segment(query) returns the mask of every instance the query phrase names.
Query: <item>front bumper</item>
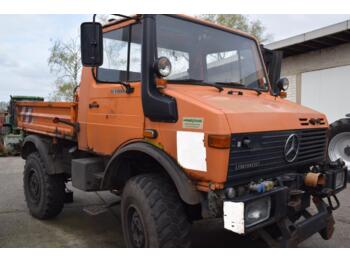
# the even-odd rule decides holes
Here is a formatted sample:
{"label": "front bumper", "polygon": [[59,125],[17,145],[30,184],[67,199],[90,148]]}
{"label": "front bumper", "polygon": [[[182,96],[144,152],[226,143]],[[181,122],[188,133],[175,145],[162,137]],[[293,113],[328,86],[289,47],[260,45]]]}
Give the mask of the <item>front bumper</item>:
{"label": "front bumper", "polygon": [[[223,207],[224,209],[224,227],[229,230],[239,234],[246,234],[256,230],[256,229],[264,227],[272,224],[277,222],[282,218],[286,216],[287,212],[288,194],[288,187],[281,187],[272,190],[268,192],[252,194],[237,198],[231,201],[224,201]],[[245,222],[245,214],[246,208],[249,204],[264,198],[271,198],[271,208],[269,217],[265,221],[251,226],[247,226]]]}
{"label": "front bumper", "polygon": [[262,228],[257,231],[257,233],[269,246],[274,247],[294,247],[303,241],[310,237],[316,233],[319,233],[323,239],[327,240],[331,238],[333,234],[334,230],[334,226],[335,222],[332,214],[332,210],[321,199],[317,199],[317,214],[311,215],[306,209],[303,213],[304,220],[296,223],[291,222],[288,218],[284,218],[277,223],[275,228],[280,236],[277,241],[269,229]]}
{"label": "front bumper", "polygon": [[[261,237],[271,246],[294,246],[317,232],[325,239],[331,238],[334,226],[334,220],[331,211],[339,207],[339,203],[336,194],[345,189],[347,182],[346,176],[347,170],[343,165],[329,165],[320,172],[320,184],[315,184],[314,188],[303,184],[298,187],[289,187],[281,184],[270,191],[262,193],[251,193],[243,196],[228,200],[224,200],[223,209],[224,227],[229,230],[239,234],[257,233]],[[262,199],[269,199],[271,203],[269,207],[269,216],[265,218],[263,216],[259,223],[247,223],[248,211],[249,205]],[[316,213],[312,215],[307,209],[310,206],[311,198],[316,208]],[[340,176],[344,176],[343,184],[335,183]],[[328,200],[327,204],[324,199]],[[266,214],[265,211],[260,213]]]}

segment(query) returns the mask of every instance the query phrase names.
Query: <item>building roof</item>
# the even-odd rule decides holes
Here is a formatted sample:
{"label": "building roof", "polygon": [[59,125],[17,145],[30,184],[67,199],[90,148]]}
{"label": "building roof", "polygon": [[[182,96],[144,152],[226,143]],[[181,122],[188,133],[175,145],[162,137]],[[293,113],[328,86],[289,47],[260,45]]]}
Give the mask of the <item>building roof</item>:
{"label": "building roof", "polygon": [[348,20],[343,22],[335,24],[315,30],[302,34],[278,41],[265,45],[266,48],[274,50],[282,50],[285,57],[296,55],[304,53],[338,45],[350,42],[350,20]]}

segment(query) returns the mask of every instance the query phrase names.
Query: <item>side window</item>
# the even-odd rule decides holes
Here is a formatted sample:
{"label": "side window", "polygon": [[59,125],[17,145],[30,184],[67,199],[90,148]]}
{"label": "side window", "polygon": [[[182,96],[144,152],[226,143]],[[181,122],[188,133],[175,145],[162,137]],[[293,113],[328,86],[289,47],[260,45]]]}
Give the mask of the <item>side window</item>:
{"label": "side window", "polygon": [[141,44],[142,32],[142,28],[141,24],[135,24],[131,26],[131,38],[130,47],[129,68],[129,81],[140,81],[141,79]]}
{"label": "side window", "polygon": [[104,33],[103,36],[104,60],[102,65],[98,68],[97,75],[97,80],[104,82],[113,82],[126,81],[127,79],[128,38],[129,34],[129,27],[120,29]]}
{"label": "side window", "polygon": [[129,81],[140,81],[141,79],[141,44],[133,43],[131,43],[130,46],[130,56],[129,75]]}
{"label": "side window", "polygon": [[104,60],[103,65],[98,68],[97,73],[97,80],[103,82],[109,82],[111,83],[125,81],[141,81],[141,48],[142,28],[141,24],[134,24],[120,29],[119,29],[104,33],[103,35],[104,55]]}

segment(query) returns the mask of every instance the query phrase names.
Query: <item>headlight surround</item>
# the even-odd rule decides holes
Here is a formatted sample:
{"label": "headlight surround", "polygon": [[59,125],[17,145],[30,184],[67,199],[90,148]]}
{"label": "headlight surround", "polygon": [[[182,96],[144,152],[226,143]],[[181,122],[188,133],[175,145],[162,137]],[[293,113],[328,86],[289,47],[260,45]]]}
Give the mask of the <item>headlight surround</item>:
{"label": "headlight surround", "polygon": [[[233,232],[240,234],[246,234],[276,222],[287,215],[287,208],[289,189],[286,187],[277,187],[269,191],[262,193],[255,193],[237,197],[231,200],[225,200],[223,208],[224,228]],[[260,211],[258,215],[258,211]]]}
{"label": "headlight surround", "polygon": [[331,193],[337,193],[345,189],[347,186],[348,171],[346,166],[340,164],[336,165],[338,163],[332,163],[332,166],[330,163],[329,167],[322,171],[323,176],[324,175],[325,179],[324,184],[323,182],[321,186],[326,189],[334,191]]}
{"label": "headlight surround", "polygon": [[265,197],[246,204],[245,209],[244,220],[245,218],[245,225],[246,227],[250,227],[265,221],[269,219],[271,214],[271,197]]}
{"label": "headlight surround", "polygon": [[335,179],[335,188],[336,190],[342,188],[344,186],[345,182],[345,177],[346,179],[345,172],[343,170],[342,171],[337,173]]}

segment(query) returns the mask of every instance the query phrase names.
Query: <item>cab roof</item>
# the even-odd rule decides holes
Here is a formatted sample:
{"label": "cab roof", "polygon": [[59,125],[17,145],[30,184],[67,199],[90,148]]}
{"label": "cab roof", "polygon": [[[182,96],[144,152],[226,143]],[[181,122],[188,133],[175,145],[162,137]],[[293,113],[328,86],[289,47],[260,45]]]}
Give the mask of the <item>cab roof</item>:
{"label": "cab roof", "polygon": [[[191,16],[187,15],[179,14],[170,14],[169,16],[175,17],[181,19],[200,24],[215,28],[229,32],[241,35],[242,36],[253,39],[254,41],[258,42],[257,38],[252,35],[237,29],[235,29],[225,26],[221,25],[208,21]],[[107,28],[111,26],[131,20],[135,20],[136,21],[143,18],[141,17],[144,15],[136,14],[138,15],[133,15],[127,18],[123,18],[116,20],[110,22],[104,25],[103,28]]]}

